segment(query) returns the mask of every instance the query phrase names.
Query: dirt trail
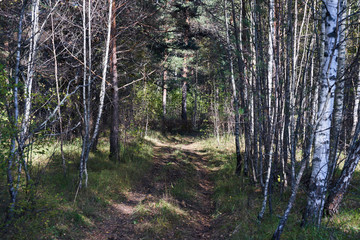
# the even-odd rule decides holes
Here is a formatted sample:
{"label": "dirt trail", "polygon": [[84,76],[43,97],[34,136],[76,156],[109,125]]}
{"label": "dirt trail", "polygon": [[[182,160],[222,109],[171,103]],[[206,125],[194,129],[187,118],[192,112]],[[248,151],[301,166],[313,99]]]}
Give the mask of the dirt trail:
{"label": "dirt trail", "polygon": [[196,144],[187,139],[181,139],[177,141],[173,138],[171,141],[163,142],[155,142],[152,168],[147,175],[143,177],[140,185],[126,193],[126,200],[122,202],[113,203],[111,208],[104,214],[108,216],[106,220],[96,226],[94,230],[88,235],[87,239],[215,239],[211,237],[212,229],[212,216],[214,208],[211,198],[213,190],[213,184],[210,179],[210,171],[206,168],[207,161],[207,157],[203,150],[198,148]]}

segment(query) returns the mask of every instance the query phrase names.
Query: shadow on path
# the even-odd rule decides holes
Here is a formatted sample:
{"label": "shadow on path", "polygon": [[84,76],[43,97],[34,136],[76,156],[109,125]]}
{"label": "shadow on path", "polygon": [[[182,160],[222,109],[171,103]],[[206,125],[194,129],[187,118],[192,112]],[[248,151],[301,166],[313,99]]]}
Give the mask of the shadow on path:
{"label": "shadow on path", "polygon": [[214,186],[210,179],[211,172],[207,167],[207,157],[206,152],[201,149],[197,149],[192,141],[188,139],[184,139],[168,138],[166,142],[154,142],[154,152],[153,156],[152,167],[148,174],[144,176],[140,184],[131,189],[125,193],[126,200],[118,203],[112,203],[106,214],[108,216],[106,220],[98,224],[92,232],[88,235],[87,239],[213,239],[211,236],[214,207],[211,198]]}

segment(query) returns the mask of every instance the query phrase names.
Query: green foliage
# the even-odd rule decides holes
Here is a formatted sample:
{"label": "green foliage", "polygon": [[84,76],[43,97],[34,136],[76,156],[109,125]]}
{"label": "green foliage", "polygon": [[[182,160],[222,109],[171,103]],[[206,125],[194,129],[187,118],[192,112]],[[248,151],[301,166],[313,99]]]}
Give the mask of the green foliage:
{"label": "green foliage", "polygon": [[162,93],[160,89],[154,82],[148,81],[149,82],[139,84],[134,87],[135,96],[134,101],[134,105],[137,108],[135,113],[134,120],[145,129],[146,119],[151,123],[158,121],[160,121],[162,113],[162,101],[161,99]]}

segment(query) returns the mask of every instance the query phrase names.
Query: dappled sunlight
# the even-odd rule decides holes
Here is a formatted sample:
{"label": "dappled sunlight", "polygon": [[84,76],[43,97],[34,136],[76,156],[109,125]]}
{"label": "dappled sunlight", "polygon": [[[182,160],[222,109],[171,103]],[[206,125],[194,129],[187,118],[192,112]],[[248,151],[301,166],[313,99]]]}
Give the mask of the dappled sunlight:
{"label": "dappled sunlight", "polygon": [[[89,188],[80,191],[76,201],[74,199],[77,186],[77,176],[76,171],[79,154],[79,146],[68,143],[64,146],[70,172],[65,179],[62,174],[51,169],[45,169],[43,180],[48,187],[40,188],[37,194],[47,202],[42,208],[53,208],[51,218],[53,227],[43,236],[56,236],[75,239],[106,239],[110,238],[133,239],[141,238],[190,239],[206,238],[229,239],[261,237],[265,239],[270,237],[278,223],[278,217],[282,212],[289,196],[289,191],[285,191],[282,197],[272,196],[273,215],[267,212],[260,227],[255,216],[261,206],[262,194],[261,187],[250,184],[248,179],[234,175],[235,160],[233,144],[225,138],[221,138],[220,145],[213,143],[213,138],[200,140],[194,137],[181,141],[179,137],[159,139],[153,136],[126,145],[122,150],[123,162],[117,163],[109,160],[108,155],[109,150],[105,139],[99,142],[98,150],[90,155],[89,166]],[[337,238],[344,236],[358,236],[360,232],[359,189],[354,185],[344,200],[344,206],[338,215],[325,220],[321,231],[310,228],[303,229],[299,227],[302,212],[295,212],[290,216],[288,227],[292,231],[284,231],[284,239]],[[50,164],[60,167],[59,152],[50,160]],[[296,207],[300,209],[306,198],[303,191],[298,196],[299,200]],[[360,179],[359,171],[357,170],[354,177],[355,182]],[[234,232],[234,226],[237,226],[238,232]],[[45,210],[44,214],[48,214],[50,210]],[[273,187],[279,187],[276,182]]]}

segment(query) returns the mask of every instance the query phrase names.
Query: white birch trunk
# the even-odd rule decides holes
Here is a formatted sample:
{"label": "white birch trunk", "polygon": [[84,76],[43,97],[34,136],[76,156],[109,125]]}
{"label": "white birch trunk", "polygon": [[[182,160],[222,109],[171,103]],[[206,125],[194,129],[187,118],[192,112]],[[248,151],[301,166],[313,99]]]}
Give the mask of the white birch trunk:
{"label": "white birch trunk", "polygon": [[273,66],[274,58],[273,47],[274,41],[273,37],[275,36],[274,25],[274,20],[275,16],[274,11],[274,0],[270,0],[269,3],[269,47],[268,52],[269,56],[268,69],[268,109],[269,133],[270,134],[269,139],[269,154],[267,174],[265,183],[264,192],[264,198],[262,203],[262,207],[258,215],[259,222],[263,217],[266,208],[266,204],[268,197],[270,180],[272,167],[273,153],[273,148],[275,131],[275,127],[276,115],[275,113],[277,108],[274,106],[274,114],[272,114],[272,90]]}
{"label": "white birch trunk", "polygon": [[275,34],[274,25],[274,20],[275,16],[274,11],[274,0],[270,0],[269,3],[269,29],[268,38],[269,42],[268,53],[269,57],[268,66],[268,76],[267,74],[268,82],[268,103],[267,101],[268,107],[268,113],[269,119],[271,118],[272,114],[272,106],[271,108],[272,100],[273,79],[273,71],[274,65],[273,67],[274,59],[274,38]]}
{"label": "white birch trunk", "polygon": [[314,153],[312,163],[312,171],[306,212],[304,218],[304,222],[310,222],[319,226],[321,222],[322,212],[324,206],[325,194],[327,190],[327,177],[329,162],[328,162],[330,146],[330,139],[331,117],[334,105],[335,82],[336,82],[338,62],[337,61],[338,51],[336,47],[338,30],[337,26],[338,0],[326,0],[322,8],[323,12],[322,16],[323,20],[321,30],[324,35],[324,54],[321,60],[321,71],[319,95],[319,109],[317,115],[318,124],[316,129],[314,147]]}
{"label": "white birch trunk", "polygon": [[[27,4],[27,0],[25,0],[21,9],[19,22],[18,29],[17,44],[16,57],[16,61],[14,77],[14,85],[13,90],[14,98],[13,103],[14,107],[14,111],[13,116],[9,114],[9,119],[13,119],[12,125],[15,130],[18,128],[19,108],[18,88],[19,82],[20,69],[21,53],[21,45],[23,30],[23,22],[26,8]],[[16,156],[16,132],[14,132],[12,138],[11,137],[10,155],[7,162],[7,180],[8,188],[10,196],[10,201],[9,208],[7,216],[7,226],[12,219],[14,214],[18,190],[15,186],[13,172],[12,174],[12,169],[15,164]]]}
{"label": "white birch trunk", "polygon": [[337,78],[335,94],[335,98],[332,123],[332,127],[330,132],[331,136],[330,143],[329,168],[328,177],[328,181],[330,181],[334,173],[336,165],[337,159],[337,151],[339,139],[340,131],[342,127],[343,112],[344,90],[344,74],[345,70],[346,50],[345,28],[346,10],[347,0],[340,0],[339,14],[340,24],[338,24],[339,42],[340,46],[338,48],[338,63]]}
{"label": "white birch trunk", "polygon": [[167,87],[168,73],[166,67],[165,68],[163,72],[163,76],[162,93],[162,126],[163,124],[162,128],[163,128],[162,130],[165,134],[166,128],[166,121],[167,103]]}
{"label": "white birch trunk", "polygon": [[359,71],[358,76],[356,89],[355,96],[355,100],[353,114],[353,122],[352,135],[354,135],[359,116],[359,112],[360,94],[360,68]]}
{"label": "white birch trunk", "polygon": [[[85,163],[87,163],[88,158],[91,147],[93,144],[97,136],[99,131],[100,121],[101,119],[104,106],[105,95],[106,89],[106,84],[107,70],[109,54],[110,44],[111,23],[112,17],[112,2],[110,2],[109,5],[109,13],[107,31],[107,36],[105,46],[105,51],[102,65],[103,69],[102,74],[102,79],[100,93],[99,99],[100,99],[98,114],[96,119],[94,132],[90,142],[89,145],[85,158]],[[86,178],[85,186],[87,186],[87,180]],[[86,170],[86,164],[85,166],[85,172]]]}
{"label": "white birch trunk", "polygon": [[82,149],[81,157],[80,161],[79,180],[79,188],[82,188],[82,185],[83,175],[85,171],[85,162],[86,155],[89,138],[89,125],[88,116],[87,101],[86,97],[87,97],[86,91],[87,81],[87,43],[86,39],[87,39],[86,17],[86,0],[83,0],[82,5],[83,3],[83,9],[82,7],[83,15],[82,23],[83,31],[83,90],[82,94],[83,96],[84,118],[84,123],[85,133],[83,138]]}
{"label": "white birch trunk", "polygon": [[24,141],[30,124],[29,120],[31,108],[32,92],[32,87],[34,71],[35,59],[37,47],[39,36],[39,0],[33,0],[31,8],[31,20],[32,22],[30,34],[30,47],[28,61],[27,77],[24,88],[25,92],[25,102],[24,115],[22,123],[20,145],[24,145]]}
{"label": "white birch trunk", "polygon": [[253,134],[252,133],[253,155],[252,161],[253,169],[253,179],[256,184],[258,181],[257,177],[258,168],[257,170],[258,162],[258,153],[257,128],[257,119],[255,120],[256,116],[257,108],[256,110],[257,100],[256,85],[258,68],[256,62],[257,64],[257,51],[256,44],[257,46],[256,27],[256,11],[255,13],[256,5],[256,0],[253,1],[251,1],[250,5],[251,11],[250,18],[251,26],[250,31],[251,29],[251,38],[252,42],[251,46],[252,52],[252,66],[254,66],[252,77],[253,81],[252,87],[253,99],[252,104],[253,102],[252,111],[252,117],[253,121],[251,126]]}

